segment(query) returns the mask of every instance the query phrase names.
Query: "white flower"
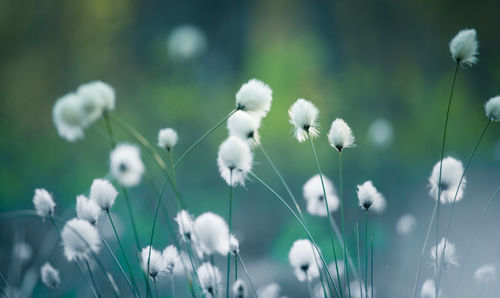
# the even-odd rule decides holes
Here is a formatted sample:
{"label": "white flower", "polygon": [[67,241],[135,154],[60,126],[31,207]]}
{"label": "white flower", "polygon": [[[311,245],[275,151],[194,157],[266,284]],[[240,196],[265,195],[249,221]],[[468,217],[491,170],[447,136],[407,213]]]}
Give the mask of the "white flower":
{"label": "white flower", "polygon": [[315,105],[310,102],[306,100],[301,98],[296,101],[290,108],[288,112],[290,120],[289,121],[294,127],[294,136],[299,142],[303,142],[307,139],[309,134],[311,138],[317,137],[319,133],[317,119],[319,111]]}
{"label": "white flower", "polygon": [[71,261],[77,258],[87,258],[91,252],[98,253],[100,248],[100,238],[97,229],[87,221],[75,218],[68,221],[65,225],[61,233],[61,236],[64,248],[64,253],[67,259]]}
{"label": "white flower", "polygon": [[[307,203],[307,211],[312,215],[318,216],[325,217],[327,216],[327,212],[322,184],[320,175],[316,174],[305,183],[303,187],[303,195]],[[335,192],[336,192],[332,182],[325,176],[323,176],[323,180],[326,194],[327,198],[328,208],[331,214],[332,213],[339,208],[339,200]]]}
{"label": "white flower", "polygon": [[332,122],[330,130],[328,134],[328,139],[331,146],[340,152],[345,148],[351,148],[355,146],[354,142],[355,140],[354,136],[351,129],[344,120],[338,118]]}
{"label": "white flower", "polygon": [[381,194],[376,189],[371,181],[367,181],[360,185],[357,186],[357,193],[359,202],[359,206],[366,210],[367,210],[371,207],[373,207],[375,211],[380,212],[385,209],[385,200]]}
{"label": "white flower", "polygon": [[230,238],[229,250],[233,256],[235,256],[239,254],[239,242],[236,237],[232,234],[231,233]]}
{"label": "white flower", "polygon": [[93,81],[79,86],[76,95],[81,98],[83,111],[84,111],[87,118],[86,120],[87,124],[93,123],[105,113],[114,110],[115,106],[115,93],[113,88],[109,85],[100,81]]}
{"label": "white flower", "polygon": [[328,266],[330,272],[333,279],[335,280],[339,279],[337,277],[337,268],[338,266],[339,276],[342,278],[344,275],[345,271],[344,262],[342,259],[338,259],[337,261],[337,265],[336,267],[335,262],[331,262]]}
{"label": "white flower", "polygon": [[281,287],[276,283],[272,282],[274,283],[271,283],[258,289],[257,293],[259,298],[279,298],[280,296]]}
{"label": "white flower", "polygon": [[491,121],[500,121],[500,95],[498,95],[488,100],[486,104],[485,105],[485,110],[487,118]]}
{"label": "white flower", "polygon": [[392,142],[394,137],[394,130],[393,126],[389,120],[381,118],[372,122],[369,127],[368,132],[368,137],[372,144],[378,147],[385,147],[389,146]]}
{"label": "white flower", "polygon": [[365,287],[363,282],[361,282],[354,280],[355,281],[351,281],[349,284],[351,290],[352,298],[374,298],[372,297],[371,296],[371,286],[367,286],[366,294],[365,291]]}
{"label": "white flower", "polygon": [[415,218],[412,214],[405,214],[398,219],[396,226],[396,230],[398,234],[403,236],[411,234],[415,229],[417,224],[417,222]]}
{"label": "white flower", "polygon": [[238,110],[228,119],[227,124],[228,131],[230,136],[236,136],[240,138],[246,142],[251,146],[259,144],[260,138],[258,133],[258,129],[260,125],[260,120],[253,117],[248,113],[242,110]]}
{"label": "white flower", "polygon": [[245,298],[249,297],[248,294],[248,290],[247,285],[245,281],[241,279],[239,279],[235,281],[232,288],[234,298]]}
{"label": "white flower", "polygon": [[197,274],[199,281],[199,283],[202,289],[204,294],[208,297],[221,297],[222,280],[220,271],[217,267],[213,266],[209,263],[203,263],[197,270]]}
{"label": "white flower", "polygon": [[41,268],[40,273],[41,271],[41,279],[44,284],[48,287],[52,288],[56,288],[59,286],[60,282],[60,276],[58,270],[57,270],[53,267],[52,267],[50,263],[46,262]]}
{"label": "white flower", "polygon": [[94,201],[89,199],[83,195],[78,195],[77,198],[76,209],[77,217],[80,219],[85,220],[94,225],[96,224],[100,214],[101,210],[101,209]]}
{"label": "white flower", "polygon": [[192,235],[194,227],[194,220],[192,215],[186,210],[182,210],[178,212],[176,218],[175,216],[175,221],[177,222],[179,230],[179,233],[184,240],[187,241],[191,241],[192,239]]}
{"label": "white flower", "polygon": [[55,204],[51,195],[47,190],[41,188],[39,189],[35,189],[35,193],[33,198],[33,202],[35,207],[36,212],[39,216],[48,217],[53,215],[56,204]]}
{"label": "white flower", "polygon": [[244,185],[247,174],[252,169],[253,156],[248,144],[239,138],[234,136],[229,136],[219,147],[217,162],[220,174],[229,186]]}
{"label": "white flower", "polygon": [[326,289],[327,296],[325,296],[325,295],[322,284],[320,283],[319,283],[315,285],[313,291],[313,298],[329,298],[328,293],[328,289]]}
{"label": "white flower", "polygon": [[477,282],[482,283],[490,283],[494,281],[496,277],[496,269],[495,265],[491,264],[487,264],[482,266],[481,266],[476,270],[474,274],[474,278]]}
{"label": "white flower", "polygon": [[28,243],[24,242],[18,242],[14,245],[13,249],[13,253],[18,260],[22,263],[26,262],[26,261],[30,260],[33,254],[33,251],[31,247]]}
{"label": "white flower", "polygon": [[291,265],[295,270],[295,274],[298,280],[302,282],[307,281],[311,281],[319,276],[319,270],[316,261],[319,256],[318,251],[313,249],[313,244],[309,240],[305,239],[299,239],[294,242],[289,252],[289,261]]}
{"label": "white flower", "polygon": [[140,151],[138,147],[130,144],[124,143],[120,144],[111,152],[110,157],[111,162],[110,163],[111,171],[112,175],[116,178],[119,183],[126,187],[132,187],[137,185],[140,183],[142,176],[144,172],[144,165],[141,160]]}
{"label": "white flower", "polygon": [[[448,240],[447,240],[443,237],[437,246],[437,252],[438,254],[437,259],[438,269],[441,264],[444,266],[453,265],[458,265],[457,260],[456,254],[455,245]],[[431,258],[434,262],[436,259],[436,246],[431,247]],[[446,240],[446,248],[444,248],[445,242]],[[443,255],[443,248],[444,250],[444,258]],[[435,262],[432,263],[435,264]]]}
{"label": "white flower", "polygon": [[199,57],[205,52],[206,46],[206,38],[203,32],[198,28],[193,26],[187,25],[183,25],[177,27],[173,29],[168,38],[167,43],[167,49],[169,54],[173,59],[182,60],[187,60],[194,59]]}
{"label": "white flower", "polygon": [[229,251],[229,229],[224,219],[218,215],[210,212],[206,212],[197,217],[194,223],[194,232],[197,244],[200,245],[201,250],[207,255],[211,255],[215,253],[219,253],[225,256]]}
{"label": "white flower", "polygon": [[148,247],[143,248],[141,252],[141,265],[144,272],[147,273],[148,269],[148,256],[149,258],[149,274],[151,278],[155,281],[158,276],[165,271],[166,267],[165,261],[163,256],[161,252],[151,247],[151,253],[149,254],[150,250],[150,246],[146,246]]}
{"label": "white flower", "polygon": [[172,245],[169,245],[163,250],[162,255],[165,265],[165,269],[168,273],[172,274],[176,274],[184,272],[183,271],[183,267],[181,261],[180,256],[176,247]]}
{"label": "white flower", "polygon": [[114,186],[107,180],[103,179],[94,179],[93,183],[92,183],[89,197],[93,201],[104,211],[108,211],[113,205],[118,193]]}
{"label": "white flower", "polygon": [[379,192],[379,195],[375,197],[375,200],[374,200],[370,210],[372,210],[377,213],[380,214],[384,212],[386,208],[386,204],[387,205],[385,197],[381,194]]}
{"label": "white flower", "polygon": [[158,136],[158,146],[164,148],[168,151],[172,150],[175,145],[177,144],[178,138],[177,132],[174,129],[170,128],[164,128],[159,131]]}
{"label": "white flower", "polygon": [[[464,189],[466,185],[466,178],[464,177],[457,193],[458,186],[461,178],[464,173],[462,162],[452,157],[445,157],[442,162],[441,183],[440,189],[441,187],[440,201],[442,204],[453,203],[455,194],[456,192],[457,196],[455,201],[459,201],[463,198]],[[436,200],[438,199],[438,195],[440,167],[440,162],[437,162],[433,168],[431,175],[429,178],[430,190],[429,194]]]}
{"label": "white flower", "polygon": [[87,121],[87,117],[83,108],[82,99],[73,93],[70,93],[58,99],[55,104],[52,111],[53,116],[53,120],[59,135],[63,138],[70,142],[73,142],[84,137],[84,130],[88,124]]}
{"label": "white flower", "polygon": [[473,29],[465,29],[460,31],[459,31],[457,35],[450,41],[449,48],[452,55],[453,60],[463,66],[470,66],[476,63],[478,59],[477,60],[478,48],[478,44],[476,36],[476,31]]}
{"label": "white flower", "polygon": [[272,89],[268,85],[261,81],[256,79],[250,79],[247,83],[243,84],[239,90],[236,94],[236,105],[238,110],[242,110],[248,112],[253,116],[257,118],[261,118],[265,116],[269,111],[271,107],[272,95]]}
{"label": "white flower", "polygon": [[[421,291],[421,297],[424,298],[436,298],[436,291],[435,284],[433,279],[428,279],[423,283]],[[441,293],[441,289],[438,294],[438,297],[441,297],[442,291]]]}

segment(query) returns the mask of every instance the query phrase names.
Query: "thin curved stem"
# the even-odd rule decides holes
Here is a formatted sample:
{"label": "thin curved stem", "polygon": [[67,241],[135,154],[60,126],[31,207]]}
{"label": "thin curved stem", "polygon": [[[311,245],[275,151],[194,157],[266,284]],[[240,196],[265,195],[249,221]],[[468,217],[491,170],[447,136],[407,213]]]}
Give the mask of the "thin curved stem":
{"label": "thin curved stem", "polygon": [[373,273],[374,269],[374,236],[372,233],[371,240],[371,298],[374,298],[374,277]]}
{"label": "thin curved stem", "polygon": [[176,297],[175,288],[174,276],[175,275],[171,274],[171,283],[172,293],[172,297],[174,298]]}
{"label": "thin curved stem", "polygon": [[134,238],[138,252],[139,251],[141,250],[141,246],[138,234],[137,228],[133,215],[132,207],[130,201],[130,200],[127,189],[124,187],[122,187],[122,189],[125,199],[127,206],[129,217],[132,226]]}
{"label": "thin curved stem", "polygon": [[365,296],[369,295],[368,294],[367,286],[368,278],[368,210],[365,210],[365,285],[364,283],[365,291]]}
{"label": "thin curved stem", "polygon": [[347,262],[347,253],[345,232],[344,215],[343,193],[343,184],[342,177],[343,173],[342,168],[342,151],[339,151],[339,181],[340,197],[341,217],[341,221],[343,249],[343,254],[344,266],[346,275],[345,278],[349,293],[349,297],[351,297],[351,293],[349,279],[349,268]]}
{"label": "thin curved stem", "polygon": [[75,263],[77,266],[80,272],[86,281],[93,294],[96,298],[100,297],[99,296],[94,288],[94,287],[89,278],[84,272],[84,271],[82,267],[78,260],[76,260]]}
{"label": "thin curved stem", "polygon": [[[356,228],[355,233],[356,231],[357,249],[357,258],[358,268],[358,272],[361,272],[361,266],[360,247],[360,242],[359,229],[359,225],[357,221],[356,224]],[[359,284],[360,298],[364,297],[363,296],[362,284],[359,281]]]}
{"label": "thin curved stem", "polygon": [[98,296],[99,297],[101,297],[101,295],[98,289],[98,287],[95,281],[95,280],[94,276],[87,259],[84,258],[84,261],[86,265],[86,267],[88,271],[90,278]]}
{"label": "thin curved stem", "polygon": [[[228,216],[229,234],[230,235],[231,235],[232,225],[232,199],[233,195],[232,178],[232,170],[230,170],[230,174],[229,193],[229,202],[228,200],[229,205],[228,208],[229,208],[228,212],[229,212]],[[232,254],[228,253],[227,258],[227,262],[226,283],[226,297],[229,298],[229,292],[230,272],[230,267],[231,255]]]}
{"label": "thin curved stem", "polygon": [[244,271],[246,275],[252,289],[256,297],[258,297],[257,291],[254,285],[246,267],[244,262],[240,254],[237,254],[238,257]]}

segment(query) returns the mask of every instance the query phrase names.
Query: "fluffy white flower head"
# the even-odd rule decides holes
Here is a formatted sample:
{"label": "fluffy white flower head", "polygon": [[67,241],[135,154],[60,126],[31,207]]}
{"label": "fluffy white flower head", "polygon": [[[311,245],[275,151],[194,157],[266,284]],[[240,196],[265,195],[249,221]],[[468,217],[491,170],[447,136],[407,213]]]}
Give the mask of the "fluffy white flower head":
{"label": "fluffy white flower head", "polygon": [[311,138],[317,137],[319,133],[317,119],[319,112],[318,108],[313,104],[311,102],[301,98],[296,101],[290,108],[288,112],[290,121],[294,128],[294,136],[299,142],[303,142],[308,139],[308,133]]}
{"label": "fluffy white flower head", "polygon": [[352,294],[352,298],[373,298],[371,295],[371,286],[367,286],[366,291],[365,293],[365,287],[364,282],[361,282],[357,280],[354,280],[349,283],[351,290]]}
{"label": "fluffy white flower head", "polygon": [[159,146],[166,149],[167,151],[171,151],[176,144],[177,144],[178,138],[177,132],[174,129],[170,128],[164,128],[159,131],[158,136],[158,146]]}
{"label": "fluffy white flower head", "polygon": [[182,210],[178,212],[176,218],[175,216],[175,221],[177,222],[179,230],[179,233],[184,240],[186,241],[190,241],[192,240],[194,225],[194,220],[192,215],[186,210]]}
{"label": "fluffy white flower head", "polygon": [[496,269],[495,265],[491,264],[487,264],[480,267],[476,270],[474,274],[474,278],[477,282],[482,283],[490,283],[494,281],[496,277]]}
{"label": "fluffy white flower head", "polygon": [[108,180],[104,179],[95,179],[91,186],[90,195],[90,199],[96,203],[102,210],[107,211],[112,207],[117,196],[118,192],[112,184]]}
{"label": "fluffy white flower head", "polygon": [[294,242],[289,252],[289,261],[291,265],[294,269],[295,274],[298,280],[302,282],[307,281],[311,281],[319,276],[319,272],[315,258],[319,258],[319,254],[317,250],[315,250],[312,244],[309,240],[305,239],[299,239]]}
{"label": "fluffy white flower head", "polygon": [[177,27],[173,29],[168,38],[167,43],[167,49],[170,56],[174,59],[181,60],[181,61],[185,60],[194,59],[199,57],[205,52],[206,46],[206,38],[203,32],[199,28],[189,25],[183,25]]}
{"label": "fluffy white flower head", "polygon": [[62,242],[64,247],[64,253],[67,259],[71,261],[77,258],[87,258],[91,252],[98,253],[100,248],[100,241],[101,241],[96,228],[87,221],[75,218],[68,221],[65,225],[61,233]]}
{"label": "fluffy white flower head", "polygon": [[77,91],[77,96],[81,98],[82,103],[82,107],[86,115],[87,119],[87,123],[91,123],[95,121],[99,118],[105,113],[114,110],[115,106],[115,93],[113,88],[109,85],[100,81],[94,81],[87,83],[80,86]]}
{"label": "fluffy white flower head", "polygon": [[415,218],[412,214],[405,214],[398,219],[396,226],[396,230],[398,234],[402,236],[409,235],[415,230],[417,223],[417,222]]}
{"label": "fluffy white flower head", "polygon": [[151,247],[151,253],[149,256],[150,246],[146,246],[148,247],[143,248],[141,252],[141,266],[144,272],[147,273],[148,267],[148,255],[149,257],[149,275],[154,281],[158,278],[160,274],[164,272],[166,268],[166,264],[161,252]]}
{"label": "fluffy white flower head", "polygon": [[96,224],[100,214],[101,210],[101,209],[94,201],[89,199],[83,195],[79,195],[76,199],[77,199],[76,208],[77,217],[80,219],[88,221],[90,224],[94,225]]}
{"label": "fluffy white flower head", "polygon": [[212,298],[221,296],[222,281],[221,274],[217,267],[213,266],[209,263],[203,263],[197,270],[197,274],[201,288],[202,288],[203,292],[206,296]]}
{"label": "fluffy white flower head", "polygon": [[259,298],[279,298],[280,296],[281,287],[276,283],[274,282],[271,283],[258,289],[257,293]]}
{"label": "fluffy white flower head", "polygon": [[36,212],[39,216],[43,216],[48,217],[53,215],[54,213],[55,204],[51,195],[47,190],[41,188],[39,189],[35,189],[35,193],[33,198],[33,202],[35,207]]}
{"label": "fluffy white flower head", "polygon": [[58,270],[57,270],[53,267],[52,267],[50,263],[46,262],[41,268],[40,273],[42,282],[48,287],[52,288],[56,288],[59,286],[60,282],[60,276]]}
{"label": "fluffy white flower head", "polygon": [[[423,283],[421,291],[421,297],[424,298],[436,298],[436,291],[435,284],[433,279],[428,279]],[[441,289],[438,294],[438,297],[441,297],[442,291],[441,293]]]}
{"label": "fluffy white flower head", "polygon": [[345,148],[351,148],[355,146],[354,142],[355,140],[354,136],[351,129],[343,119],[338,118],[332,122],[330,130],[328,134],[328,139],[331,146],[340,152]]}
{"label": "fluffy white flower head", "polygon": [[246,142],[251,146],[259,144],[260,138],[258,133],[258,129],[260,125],[260,120],[255,118],[248,113],[242,110],[238,110],[228,119],[227,124],[228,131],[230,136],[236,136],[240,138]]}
{"label": "fluffy white flower head", "polygon": [[141,159],[139,147],[130,144],[122,143],[117,146],[110,154],[110,161],[111,173],[117,180],[120,184],[126,187],[132,187],[137,185],[140,183],[142,176],[144,172],[144,165]]}
{"label": "fluffy white flower head", "polygon": [[499,122],[500,120],[500,95],[498,95],[488,100],[486,104],[485,105],[485,110],[487,118],[491,121],[494,121]]}
{"label": "fluffy white flower head", "polygon": [[[457,261],[455,245],[448,240],[447,240],[443,237],[437,246],[437,251],[438,255],[437,257],[438,269],[441,264],[445,267],[449,266],[450,265],[458,265]],[[436,246],[431,247],[431,258],[434,262],[436,259]],[[445,246],[445,240],[446,242],[446,249]],[[444,256],[443,253],[443,249],[444,251]]]}
{"label": "fluffy white flower head", "polygon": [[440,202],[443,204],[449,203],[453,203],[455,194],[458,193],[455,201],[460,201],[463,197],[464,189],[466,185],[466,178],[464,177],[457,193],[457,190],[460,183],[460,180],[464,172],[462,162],[452,157],[445,157],[442,162],[441,183],[440,187],[439,186],[440,161],[436,163],[429,178],[430,189],[429,193],[436,201],[438,197],[439,188],[440,188]]}
{"label": "fluffy white flower head", "polygon": [[231,233],[230,238],[229,250],[233,256],[235,256],[239,254],[239,242],[237,238],[232,234]]}
{"label": "fluffy white flower head", "polygon": [[221,177],[225,180],[228,185],[235,186],[239,184],[244,185],[247,174],[252,168],[253,156],[251,151],[247,143],[241,139],[235,136],[229,136],[221,145],[219,148],[217,162]]}
{"label": "fluffy white flower head", "polygon": [[476,30],[472,29],[466,29],[459,31],[457,35],[450,41],[449,48],[453,59],[456,63],[460,63],[461,66],[470,66],[477,62],[478,48],[478,44],[476,34]]}
{"label": "fluffy white flower head", "polygon": [[241,279],[239,279],[235,281],[232,288],[233,296],[235,298],[245,298],[249,297],[248,294],[248,289],[247,285],[245,281]]}
{"label": "fluffy white flower head", "polygon": [[218,215],[210,212],[206,212],[197,217],[194,223],[194,232],[196,241],[202,250],[207,255],[211,255],[215,253],[218,253],[225,256],[229,251],[229,229],[224,219]]}
{"label": "fluffy white flower head", "polygon": [[73,142],[84,137],[84,130],[87,125],[87,117],[83,107],[82,100],[75,93],[70,93],[58,99],[55,104],[52,111],[53,117],[53,121],[60,136],[70,142]]}
{"label": "fluffy white flower head", "polygon": [[163,250],[162,255],[164,260],[165,266],[165,270],[170,274],[178,274],[183,272],[183,268],[180,256],[176,247],[172,245],[169,245]]}
{"label": "fluffy white flower head", "polygon": [[[305,183],[303,187],[303,195],[306,201],[307,205],[307,211],[312,215],[323,217],[327,217],[327,211],[323,189],[320,175],[316,174]],[[327,198],[328,208],[331,214],[339,208],[339,200],[332,182],[325,176],[323,174],[323,181]]]}
{"label": "fluffy white flower head", "polygon": [[360,185],[357,186],[357,192],[359,204],[360,208],[361,207],[367,211],[370,207],[377,212],[382,212],[385,208],[385,200],[381,194],[377,190],[373,185],[372,181],[367,181]]}
{"label": "fluffy white flower head", "polygon": [[248,112],[253,116],[257,118],[261,118],[265,116],[269,111],[271,107],[272,97],[272,89],[268,85],[261,81],[256,79],[250,79],[247,83],[243,84],[239,90],[236,94],[236,105],[238,110],[242,110]]}

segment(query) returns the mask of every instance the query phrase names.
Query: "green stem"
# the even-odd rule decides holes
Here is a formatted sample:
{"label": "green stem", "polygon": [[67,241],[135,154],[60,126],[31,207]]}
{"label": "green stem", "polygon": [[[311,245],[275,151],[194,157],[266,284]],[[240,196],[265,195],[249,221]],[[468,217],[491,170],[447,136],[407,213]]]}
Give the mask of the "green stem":
{"label": "green stem", "polygon": [[130,200],[127,189],[124,187],[122,187],[122,189],[125,199],[127,206],[129,217],[132,227],[135,241],[137,249],[139,252],[141,250],[141,246],[138,235],[137,228],[133,215],[132,207],[130,201]]}
{"label": "green stem", "polygon": [[85,263],[91,280],[94,287],[99,298],[100,296],[101,298],[101,294],[100,294],[93,274],[87,259],[84,258]]}
{"label": "green stem", "polygon": [[365,285],[364,283],[365,291],[365,296],[369,295],[368,294],[367,288],[368,272],[368,210],[365,210]]}
{"label": "green stem", "polygon": [[[356,224],[356,228],[355,233],[356,231],[357,249],[357,258],[358,268],[358,272],[361,272],[361,266],[360,247],[360,242],[359,229],[359,225],[357,221]],[[363,297],[362,283],[359,283],[360,297],[361,298]]]}
{"label": "green stem", "polygon": [[246,275],[252,289],[255,295],[255,297],[258,297],[257,291],[254,285],[246,267],[244,262],[240,254],[237,255],[244,271]]}
{"label": "green stem", "polygon": [[[233,195],[232,176],[232,170],[230,170],[230,174],[229,193],[229,210],[228,219],[229,231],[229,235],[231,235],[232,225],[232,199]],[[227,258],[227,264],[226,285],[226,297],[229,298],[229,285],[230,279],[230,263],[231,257],[230,253],[228,253]]]}
{"label": "green stem", "polygon": [[237,259],[237,255],[235,255],[234,258],[234,263],[235,277],[235,281],[237,281],[238,277],[238,272]]}
{"label": "green stem", "polygon": [[155,291],[156,297],[159,298],[160,296],[159,297],[156,281],[156,279],[153,280]]}
{"label": "green stem", "polygon": [[103,117],[104,118],[107,130],[109,136],[109,140],[111,145],[111,149],[114,149],[115,145],[116,147],[116,142],[114,138],[113,131],[112,133],[112,128],[110,123],[109,114],[108,112],[104,112]]}
{"label": "green stem", "polygon": [[371,298],[375,297],[374,296],[374,277],[373,273],[374,269],[374,236],[372,233],[371,240]]}
{"label": "green stem", "polygon": [[349,268],[347,262],[347,253],[345,232],[344,217],[343,191],[343,182],[342,178],[343,173],[342,168],[342,153],[343,152],[339,151],[339,182],[340,196],[341,218],[342,237],[343,243],[343,254],[344,266],[346,275],[345,280],[348,288],[349,296],[350,298],[351,296],[351,292],[349,280]]}
{"label": "green stem", "polygon": [[81,265],[77,259],[75,262],[80,272],[86,281],[93,294],[96,298],[100,297],[99,296],[94,288],[94,287],[89,279],[86,274],[85,274],[83,269]]}
{"label": "green stem", "polygon": [[175,287],[174,276],[175,275],[171,274],[171,281],[172,293],[172,297],[175,298],[176,296],[175,291]]}

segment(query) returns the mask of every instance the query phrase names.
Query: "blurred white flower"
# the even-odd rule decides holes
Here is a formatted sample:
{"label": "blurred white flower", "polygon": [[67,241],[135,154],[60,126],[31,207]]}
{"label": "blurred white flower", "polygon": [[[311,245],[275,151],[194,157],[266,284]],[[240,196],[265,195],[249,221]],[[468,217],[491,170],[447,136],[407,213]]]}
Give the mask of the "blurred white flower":
{"label": "blurred white flower", "polygon": [[252,169],[253,155],[247,143],[239,138],[234,136],[229,136],[219,147],[217,162],[220,174],[229,186],[244,185],[247,174]]}
{"label": "blurred white flower", "polygon": [[331,146],[340,152],[345,148],[351,148],[355,146],[354,142],[355,140],[354,136],[351,129],[343,119],[338,118],[332,122],[331,127],[328,134],[328,140]]}
{"label": "blurred white flower", "polygon": [[241,279],[239,279],[235,281],[232,288],[233,296],[235,298],[245,298],[249,297],[248,293],[248,289],[247,285],[245,281]]}
{"label": "blurred white flower", "polygon": [[177,132],[174,129],[170,128],[164,128],[159,131],[158,136],[158,146],[159,146],[167,150],[167,151],[171,151],[176,144],[177,144],[178,138]]}
{"label": "blurred white flower", "polygon": [[368,137],[372,144],[378,147],[385,147],[389,146],[392,142],[394,137],[394,130],[392,125],[390,121],[384,118],[380,118],[372,122],[368,130]]}
{"label": "blurred white flower", "polygon": [[[325,201],[323,189],[320,175],[316,174],[305,183],[303,187],[303,195],[306,201],[307,205],[307,211],[312,215],[324,217],[328,216],[327,215],[327,210],[325,205]],[[323,180],[326,194],[327,198],[328,208],[331,214],[338,209],[340,203],[335,190],[333,184],[327,177],[323,175]]]}
{"label": "blurred white flower", "polygon": [[386,205],[385,200],[382,194],[380,194],[374,186],[372,181],[367,181],[360,185],[357,186],[357,193],[359,202],[359,206],[366,210],[370,208],[376,212],[379,213],[384,211]]}
{"label": "blurred white flower", "polygon": [[250,79],[247,83],[243,84],[239,90],[236,94],[236,105],[238,110],[246,111],[257,119],[267,116],[266,115],[269,111],[271,107],[272,97],[272,89],[268,85],[261,81],[256,79]]}
{"label": "blurred white flower", "polygon": [[164,272],[166,268],[166,264],[161,252],[151,247],[151,253],[150,250],[150,246],[146,246],[148,247],[143,248],[141,252],[141,267],[146,274],[148,270],[148,256],[149,258],[149,275],[154,281]]}
{"label": "blurred white flower", "polygon": [[170,274],[178,274],[183,272],[183,268],[179,253],[176,247],[172,245],[169,245],[163,250],[162,255],[165,265],[165,270]]}
{"label": "blurred white flower", "polygon": [[491,264],[487,264],[482,266],[481,266],[476,270],[474,274],[474,278],[477,282],[482,283],[490,283],[494,281],[496,277],[496,269],[495,265]]}
{"label": "blurred white flower", "polygon": [[[441,182],[440,189],[441,187],[440,201],[442,204],[453,203],[454,197],[459,185],[461,177],[464,173],[462,162],[452,157],[445,157],[442,162]],[[429,178],[430,190],[429,194],[436,200],[438,199],[438,195],[440,167],[440,162],[437,162],[433,168],[431,175]],[[466,185],[466,178],[464,177],[457,194],[456,201],[460,201],[463,197],[464,189]]]}
{"label": "blurred white flower", "polygon": [[81,99],[82,108],[86,116],[86,123],[90,124],[98,119],[105,113],[114,110],[115,106],[115,93],[113,88],[109,85],[100,81],[93,81],[88,83],[80,85],[76,92],[77,96]]}
{"label": "blurred white flower", "polygon": [[239,254],[239,242],[237,238],[232,234],[231,233],[230,238],[229,250],[232,255],[235,256]]}
{"label": "blurred white flower", "polygon": [[88,221],[90,224],[94,225],[96,224],[100,214],[101,210],[101,209],[94,201],[89,199],[83,195],[79,195],[76,199],[77,199],[76,208],[77,217],[80,219]]}
{"label": "blurred white flower", "polygon": [[302,282],[307,281],[311,281],[319,276],[319,270],[317,266],[317,262],[319,256],[319,252],[313,248],[313,244],[309,240],[305,239],[299,239],[294,242],[289,252],[289,261],[292,267],[295,269],[294,272],[298,280]]}
{"label": "blurred white flower", "polygon": [[54,209],[56,205],[53,200],[52,196],[51,195],[47,190],[41,188],[39,189],[35,189],[35,193],[33,199],[34,206],[37,214],[40,216],[48,217],[54,215]]}
{"label": "blurred white flower", "polygon": [[[437,246],[437,252],[438,254],[437,259],[437,263],[438,269],[441,265],[446,268],[450,265],[458,265],[456,254],[455,245],[448,240],[443,237]],[[436,259],[436,246],[431,247],[431,258],[434,262]],[[446,248],[444,248],[445,242],[446,240]],[[442,254],[444,249],[444,255]],[[435,265],[435,262],[432,263]]]}
{"label": "blurred white flower", "polygon": [[167,49],[169,54],[173,59],[180,60],[189,60],[194,59],[200,57],[204,53],[206,49],[207,43],[205,35],[199,28],[189,25],[183,25],[177,27],[172,30],[168,38],[167,43]]}
{"label": "blurred white flower", "polygon": [[453,59],[456,63],[460,63],[461,66],[470,66],[477,62],[478,48],[478,44],[476,34],[476,30],[472,29],[465,29],[460,31],[450,42],[449,47]]}
{"label": "blurred white flower", "polygon": [[485,110],[487,118],[491,121],[496,121],[496,122],[500,121],[500,95],[498,95],[488,100],[486,104],[485,105]]}
{"label": "blurred white flower", "polygon": [[367,286],[366,293],[365,291],[365,287],[363,282],[360,282],[356,280],[349,282],[349,285],[351,290],[352,298],[374,298],[372,297],[371,296],[371,286]]}
{"label": "blurred white flower", "polygon": [[101,241],[96,228],[87,221],[75,218],[68,221],[65,225],[61,233],[61,236],[64,248],[64,253],[67,259],[71,261],[77,258],[88,258],[91,252],[98,253],[100,249],[100,243]]}
{"label": "blurred white flower", "polygon": [[53,121],[60,136],[70,142],[73,142],[84,137],[84,130],[88,124],[87,121],[87,116],[84,110],[82,101],[80,97],[73,93],[70,93],[58,99],[54,105],[52,112],[53,116]]}
{"label": "blurred white flower", "polygon": [[229,229],[225,220],[218,215],[211,212],[206,212],[197,217],[194,223],[194,228],[195,240],[202,250],[207,255],[211,255],[215,253],[218,253],[225,256],[229,251]]}
{"label": "blurred white flower", "polygon": [[240,138],[246,142],[251,146],[259,144],[260,138],[258,133],[258,129],[260,125],[260,119],[256,119],[248,113],[242,110],[238,110],[228,119],[227,124],[228,131],[230,136],[236,136]]}
{"label": "blurred white flower", "polygon": [[108,211],[113,205],[118,193],[114,186],[106,179],[94,179],[93,183],[92,183],[89,197],[93,201],[104,211]]}
{"label": "blurred white flower", "polygon": [[140,151],[138,147],[130,144],[124,143],[117,145],[115,149],[111,152],[110,157],[110,168],[112,174],[118,182],[122,185],[126,187],[132,187],[138,185],[140,182],[145,169],[140,155]]}
{"label": "blurred white flower", "polygon": [[271,283],[258,289],[257,292],[259,298],[279,298],[280,296],[281,287],[276,283],[274,282]]}
{"label": "blurred white flower", "polygon": [[213,266],[209,263],[203,263],[197,270],[197,274],[199,282],[204,294],[208,297],[212,298],[221,296],[222,280],[220,271],[217,267]]}
{"label": "blurred white flower", "polygon": [[[421,297],[424,298],[436,298],[436,292],[435,283],[433,279],[428,279],[423,283],[421,291]],[[442,296],[442,291],[440,290],[438,294],[438,298]]]}
{"label": "blurred white flower", "polygon": [[339,275],[341,279],[344,275],[345,271],[344,262],[344,260],[340,259],[338,259],[337,261],[337,265],[336,267],[335,262],[331,262],[328,266],[328,268],[333,279],[333,280],[337,280],[338,279],[337,274],[337,268],[338,266]]}
{"label": "blurred white flower", "polygon": [[308,133],[312,139],[317,137],[319,133],[317,119],[319,112],[318,108],[313,104],[311,102],[304,99],[300,98],[291,106],[288,112],[289,116],[289,121],[294,127],[294,136],[299,142],[303,142],[308,139]]}
{"label": "blurred white flower", "polygon": [[177,222],[179,230],[179,233],[181,237],[184,241],[190,241],[192,240],[194,225],[194,220],[192,215],[186,210],[182,210],[178,212],[176,218],[175,216],[175,221]]}
{"label": "blurred white flower", "polygon": [[322,284],[320,283],[319,283],[315,285],[313,289],[313,298],[329,298],[328,293],[328,289],[326,289],[327,296],[325,296],[325,295]]}
{"label": "blurred white flower", "polygon": [[31,247],[28,243],[24,242],[17,242],[16,244],[15,242],[13,249],[13,253],[16,259],[17,259],[22,263],[23,263],[30,260],[33,254],[33,251]]}
{"label": "blurred white flower", "polygon": [[53,267],[52,267],[50,263],[46,262],[41,268],[40,270],[41,278],[42,282],[48,287],[52,288],[56,288],[59,286],[60,282],[60,276],[58,270],[57,270]]}
{"label": "blurred white flower", "polygon": [[417,222],[415,216],[411,214],[405,214],[398,219],[396,226],[396,230],[398,234],[403,236],[411,234],[416,228],[417,224]]}

